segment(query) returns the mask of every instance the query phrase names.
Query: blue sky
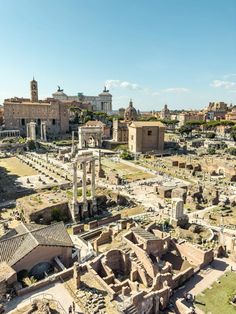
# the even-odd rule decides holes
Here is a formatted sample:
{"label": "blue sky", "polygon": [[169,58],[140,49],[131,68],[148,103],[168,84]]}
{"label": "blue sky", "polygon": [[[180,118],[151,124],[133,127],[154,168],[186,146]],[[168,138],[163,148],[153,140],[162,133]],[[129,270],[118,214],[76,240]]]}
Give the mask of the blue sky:
{"label": "blue sky", "polygon": [[236,104],[236,0],[230,0],[0,0],[0,103],[4,98],[16,96],[29,97],[29,82],[33,75],[38,81],[40,98],[49,97],[59,84],[67,94],[72,95],[82,92],[87,95],[97,95],[106,83],[113,96],[113,105],[115,109],[127,105],[130,97],[139,110],[160,110],[166,102],[171,109],[192,108],[190,109],[206,107],[209,101],[224,101]]}

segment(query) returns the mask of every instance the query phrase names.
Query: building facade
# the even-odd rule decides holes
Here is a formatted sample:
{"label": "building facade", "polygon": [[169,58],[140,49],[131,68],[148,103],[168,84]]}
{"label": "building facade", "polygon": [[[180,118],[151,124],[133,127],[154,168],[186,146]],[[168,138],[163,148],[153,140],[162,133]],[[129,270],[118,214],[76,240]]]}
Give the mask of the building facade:
{"label": "building facade", "polygon": [[30,84],[31,99],[25,98],[20,98],[16,97],[4,100],[4,112],[5,128],[9,130],[15,129],[20,130],[21,135],[25,136],[27,132],[27,123],[34,122],[36,123],[36,135],[40,134],[41,123],[46,123],[47,134],[50,136],[54,136],[65,133],[69,130],[69,119],[68,106],[58,100],[52,98],[48,98],[45,100],[38,100],[38,86],[36,81],[32,80]]}
{"label": "building facade", "polygon": [[236,122],[236,106],[234,107],[233,107],[231,111],[227,112],[227,114],[225,114],[225,120]]}
{"label": "building facade", "polygon": [[162,152],[164,149],[164,140],[165,128],[163,124],[159,122],[145,121],[146,122],[140,121],[134,121],[128,126],[129,132],[128,143],[129,151],[133,153],[144,153],[153,151]]}
{"label": "building facade", "polygon": [[132,121],[137,120],[138,116],[138,114],[135,108],[134,108],[132,100],[130,100],[128,107],[125,109],[123,111],[124,120],[114,119],[113,120],[113,141],[118,142],[127,143],[128,141],[128,126]]}
{"label": "building facade", "polygon": [[62,101],[77,101],[81,102],[90,103],[94,111],[101,111],[107,113],[111,113],[112,111],[112,96],[109,92],[105,86],[103,92],[101,93],[97,96],[86,96],[79,92],[77,96],[69,96],[63,92],[63,91],[58,85],[58,89],[57,92],[53,93],[52,96],[55,99]]}
{"label": "building facade", "polygon": [[204,121],[205,119],[205,114],[201,112],[195,111],[191,111],[189,112],[183,112],[179,114],[177,120],[179,121],[179,125],[180,127],[187,123],[187,122],[194,121]]}
{"label": "building facade", "polygon": [[160,118],[164,120],[170,120],[171,118],[171,114],[169,109],[168,108],[167,104],[165,104],[163,109],[161,110],[160,114]]}
{"label": "building facade", "polygon": [[204,111],[206,115],[206,120],[218,120],[225,119],[225,116],[228,110],[228,105],[224,102],[209,102],[209,104],[207,108]]}

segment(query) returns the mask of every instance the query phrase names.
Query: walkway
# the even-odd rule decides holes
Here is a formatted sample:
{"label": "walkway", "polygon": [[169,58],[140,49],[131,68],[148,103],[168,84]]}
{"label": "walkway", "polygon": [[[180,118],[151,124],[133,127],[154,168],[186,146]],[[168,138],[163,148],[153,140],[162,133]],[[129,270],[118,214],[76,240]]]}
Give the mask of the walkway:
{"label": "walkway", "polygon": [[[26,295],[14,298],[12,301],[8,302],[6,309],[6,313],[12,313],[17,309],[15,308],[20,308],[30,304],[31,300],[41,296],[42,298],[42,294],[47,294],[51,295],[54,300],[58,301],[66,313],[68,313],[68,309],[71,304],[72,306],[73,299],[67,290],[61,282],[56,282],[54,283],[49,285],[45,287],[39,289]],[[82,312],[77,305],[76,308],[77,313],[82,313]]]}
{"label": "walkway", "polygon": [[[212,263],[198,273],[193,276],[190,280],[186,282],[184,286],[177,290],[174,295],[174,299],[183,298],[184,294],[185,293],[189,293],[195,296],[201,293],[206,289],[208,288],[215,282],[226,272],[227,272],[232,266],[234,271],[236,271],[236,263],[232,261],[227,258],[216,258]],[[196,308],[196,313],[199,314],[203,313],[200,309]],[[190,303],[189,306],[191,306]]]}

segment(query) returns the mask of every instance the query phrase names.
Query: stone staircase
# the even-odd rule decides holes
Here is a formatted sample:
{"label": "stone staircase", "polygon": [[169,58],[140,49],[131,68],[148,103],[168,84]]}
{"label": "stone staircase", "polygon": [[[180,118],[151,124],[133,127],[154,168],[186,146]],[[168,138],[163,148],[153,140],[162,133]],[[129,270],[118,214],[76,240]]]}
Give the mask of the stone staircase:
{"label": "stone staircase", "polygon": [[125,314],[138,314],[138,312],[136,308],[132,305],[130,305],[122,312]]}

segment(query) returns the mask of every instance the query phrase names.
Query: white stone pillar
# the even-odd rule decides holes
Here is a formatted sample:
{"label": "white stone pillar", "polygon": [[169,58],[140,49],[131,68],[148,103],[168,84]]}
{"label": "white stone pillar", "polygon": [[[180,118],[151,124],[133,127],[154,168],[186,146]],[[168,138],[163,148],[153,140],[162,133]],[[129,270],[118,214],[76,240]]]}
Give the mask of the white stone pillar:
{"label": "white stone pillar", "polygon": [[91,162],[91,194],[92,200],[96,199],[95,190],[95,160],[94,158]]}
{"label": "white stone pillar", "polygon": [[43,139],[46,143],[47,139],[47,126],[45,122],[43,124]]}
{"label": "white stone pillar", "polygon": [[79,126],[78,131],[78,139],[79,143],[78,144],[78,148],[81,149],[83,148],[83,135],[82,130]]}
{"label": "white stone pillar", "polygon": [[97,212],[97,203],[95,187],[95,159],[92,159],[91,164],[91,193],[92,203],[92,207],[93,213]]}
{"label": "white stone pillar", "polygon": [[44,139],[43,130],[43,124],[42,121],[40,127],[41,141],[45,140]]}
{"label": "white stone pillar", "polygon": [[87,189],[86,182],[86,161],[83,161],[82,164],[82,173],[83,171],[82,178],[82,193],[83,209],[83,216],[87,214],[84,213],[86,213],[88,208],[87,203],[87,197],[86,193]]}
{"label": "white stone pillar", "polygon": [[35,141],[36,139],[36,123],[34,122],[30,122],[30,136],[31,140]]}
{"label": "white stone pillar", "polygon": [[77,161],[75,161],[72,163],[73,167],[73,191],[72,201],[71,212],[72,220],[75,221],[75,217],[78,210],[77,191],[78,193],[77,180]]}
{"label": "white stone pillar", "polygon": [[75,151],[74,142],[74,131],[72,131],[72,141],[71,154],[73,155]]}
{"label": "white stone pillar", "polygon": [[30,125],[31,124],[27,123],[26,128],[27,135],[27,139],[29,139],[31,137],[30,134]]}
{"label": "white stone pillar", "polygon": [[99,148],[98,153],[98,176],[99,178],[103,178],[105,177],[105,173],[103,169],[102,170],[101,155],[101,151]]}

